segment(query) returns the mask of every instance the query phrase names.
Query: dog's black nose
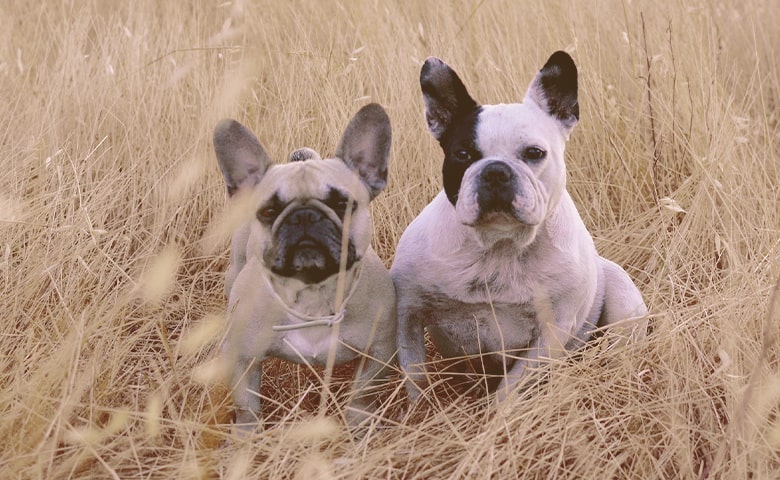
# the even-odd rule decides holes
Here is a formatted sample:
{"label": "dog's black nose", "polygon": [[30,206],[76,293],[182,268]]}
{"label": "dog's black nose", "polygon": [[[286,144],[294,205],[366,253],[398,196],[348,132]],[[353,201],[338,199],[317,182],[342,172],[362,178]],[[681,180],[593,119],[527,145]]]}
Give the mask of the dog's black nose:
{"label": "dog's black nose", "polygon": [[490,188],[500,189],[506,187],[510,182],[512,175],[511,169],[504,162],[492,162],[484,167],[481,171],[480,176],[482,183]]}
{"label": "dog's black nose", "polygon": [[291,213],[288,218],[286,223],[298,226],[313,225],[323,220],[324,216],[320,210],[309,207],[302,207]]}
{"label": "dog's black nose", "polygon": [[516,182],[515,175],[510,166],[503,162],[499,161],[492,161],[484,166],[481,170],[478,175],[476,192],[480,215],[497,212],[511,212],[513,208],[512,204],[515,194]]}

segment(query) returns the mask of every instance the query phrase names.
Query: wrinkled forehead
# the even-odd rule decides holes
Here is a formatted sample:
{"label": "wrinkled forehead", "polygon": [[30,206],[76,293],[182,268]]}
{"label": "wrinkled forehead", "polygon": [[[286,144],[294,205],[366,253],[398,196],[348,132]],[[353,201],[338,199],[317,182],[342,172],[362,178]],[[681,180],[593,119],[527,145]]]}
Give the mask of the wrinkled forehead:
{"label": "wrinkled forehead", "polygon": [[560,141],[562,133],[559,127],[551,118],[532,102],[528,102],[520,104],[509,104],[483,105],[476,126],[475,136],[480,150],[484,156],[503,155],[513,155],[519,147],[536,146],[548,150],[551,143]]}
{"label": "wrinkled forehead", "polygon": [[359,200],[369,195],[358,176],[339,159],[313,160],[295,162],[274,166],[267,171],[261,182],[260,192],[264,196],[275,195],[283,201],[288,201],[298,198],[326,198],[334,188]]}

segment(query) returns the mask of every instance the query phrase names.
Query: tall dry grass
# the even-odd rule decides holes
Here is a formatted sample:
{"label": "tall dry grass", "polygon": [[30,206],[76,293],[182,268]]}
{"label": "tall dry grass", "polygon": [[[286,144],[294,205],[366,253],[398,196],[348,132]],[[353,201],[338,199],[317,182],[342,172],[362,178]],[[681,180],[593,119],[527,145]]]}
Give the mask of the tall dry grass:
{"label": "tall dry grass", "polygon": [[[777,478],[780,465],[780,375],[777,340],[780,306],[769,299],[780,272],[779,68],[780,14],[772,0],[519,2],[513,1],[382,2],[332,1],[183,2],[5,1],[0,8],[0,303],[0,478],[513,478]],[[519,100],[532,76],[552,51],[563,48],[573,55],[581,71],[581,121],[568,145],[569,188],[602,254],[623,264],[640,286],[653,313],[651,336],[639,344],[619,348],[604,340],[573,359],[550,364],[544,385],[495,407],[476,395],[461,395],[445,375],[420,409],[408,411],[398,377],[388,388],[378,421],[362,440],[353,440],[338,419],[343,403],[329,400],[327,412],[318,412],[320,372],[276,361],[265,385],[267,426],[248,440],[231,436],[225,387],[211,381],[207,365],[223,331],[223,275],[227,262],[227,242],[219,230],[225,209],[225,191],[210,147],[210,131],[221,116],[232,116],[252,127],[277,159],[303,144],[330,155],[350,115],[371,100],[386,106],[395,129],[389,188],[373,204],[376,249],[389,265],[402,230],[439,188],[441,154],[424,126],[417,75],[423,58],[436,54],[455,67],[478,100],[489,103]]]}

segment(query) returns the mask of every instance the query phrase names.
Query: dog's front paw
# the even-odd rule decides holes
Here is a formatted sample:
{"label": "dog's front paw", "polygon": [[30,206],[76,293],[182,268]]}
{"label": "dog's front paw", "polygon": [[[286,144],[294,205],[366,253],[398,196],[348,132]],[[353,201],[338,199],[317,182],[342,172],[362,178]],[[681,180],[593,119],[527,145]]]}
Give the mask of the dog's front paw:
{"label": "dog's front paw", "polygon": [[235,419],[232,431],[235,436],[242,437],[246,437],[250,436],[255,432],[260,429],[260,420],[257,414],[250,409],[244,408],[237,408],[235,412]]}
{"label": "dog's front paw", "polygon": [[347,407],[345,414],[347,426],[353,439],[358,441],[363,439],[371,429],[372,429],[376,426],[372,422],[373,413],[363,410],[353,405]]}
{"label": "dog's front paw", "polygon": [[430,386],[430,384],[426,378],[412,378],[410,377],[405,384],[407,395],[409,399],[410,403],[415,404],[419,403],[421,398],[423,394]]}

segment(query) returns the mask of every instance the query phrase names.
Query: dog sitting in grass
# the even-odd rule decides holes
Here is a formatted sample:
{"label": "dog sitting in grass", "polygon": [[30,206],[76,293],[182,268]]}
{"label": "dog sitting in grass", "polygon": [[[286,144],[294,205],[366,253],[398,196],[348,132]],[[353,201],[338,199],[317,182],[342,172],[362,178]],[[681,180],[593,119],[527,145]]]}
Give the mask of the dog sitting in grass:
{"label": "dog sitting in grass", "polygon": [[471,98],[457,74],[439,58],[427,58],[420,75],[427,125],[444,152],[443,189],[407,228],[399,242],[391,272],[398,298],[398,355],[400,365],[408,376],[407,392],[415,400],[426,387],[424,333],[425,329],[443,357],[479,357],[475,363],[484,366],[485,372],[501,378],[497,393],[500,398],[513,389],[541,361],[582,345],[598,327],[619,328],[638,337],[644,335],[646,307],[639,291],[622,267],[600,256],[566,188],[565,143],[579,118],[576,65],[566,52],[554,52],[530,85],[522,103],[481,105]]}
{"label": "dog sitting in grass", "polygon": [[387,164],[391,140],[391,125],[384,109],[375,103],[362,108],[349,123],[333,158],[322,159],[311,149],[297,150],[287,164],[275,165],[255,136],[238,122],[229,119],[219,122],[214,133],[214,148],[230,196],[249,195],[256,215],[234,233],[231,245],[231,260],[226,280],[228,302],[229,330],[222,346],[222,356],[232,364],[231,386],[237,410],[235,423],[251,430],[259,423],[261,412],[260,389],[263,359],[272,356],[293,362],[324,365],[330,361],[339,364],[363,357],[354,380],[353,397],[347,410],[349,425],[357,426],[369,415],[373,407],[375,387],[386,379],[395,352],[396,318],[394,289],[387,269],[370,246],[372,234],[369,204],[387,184]]}

